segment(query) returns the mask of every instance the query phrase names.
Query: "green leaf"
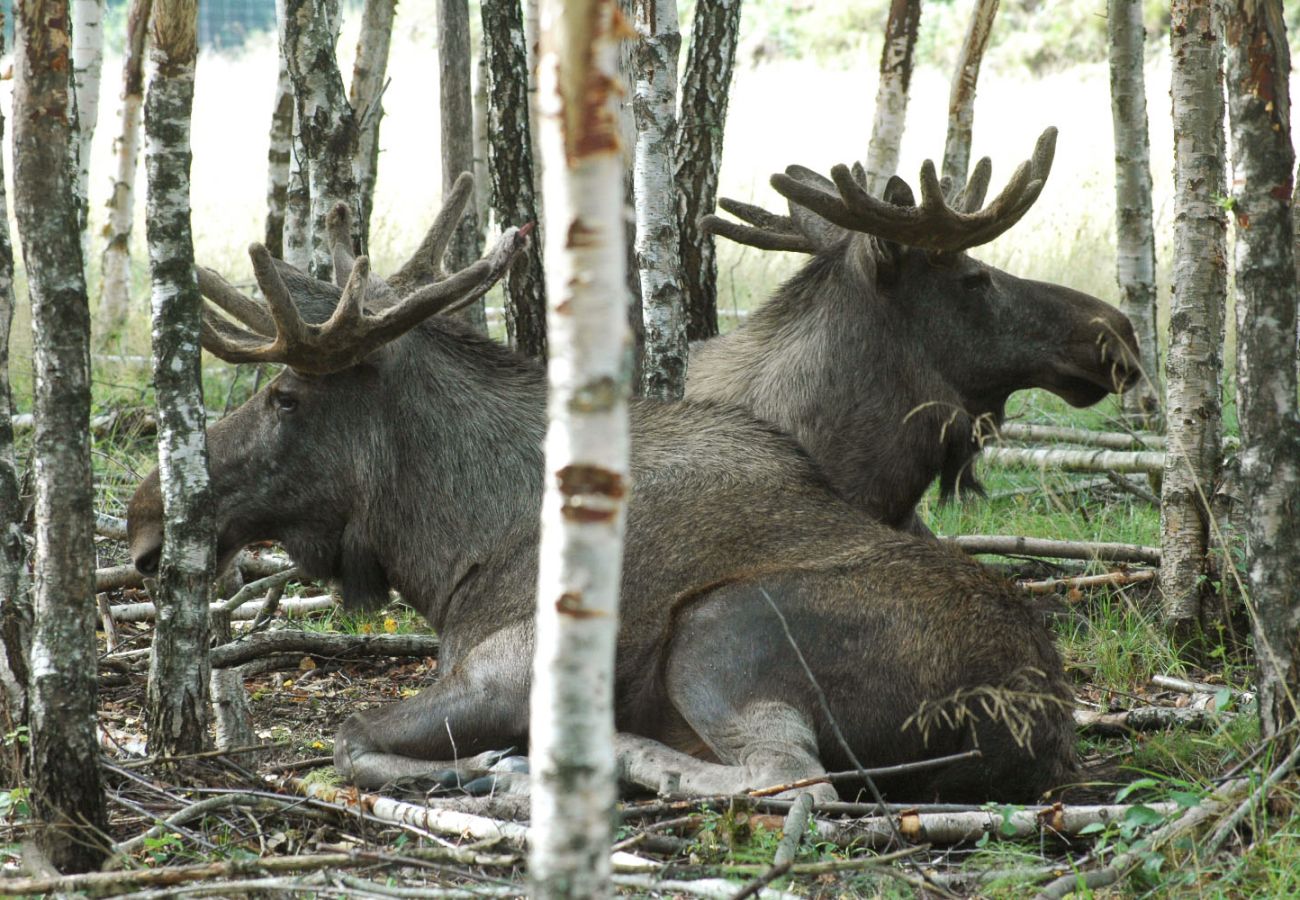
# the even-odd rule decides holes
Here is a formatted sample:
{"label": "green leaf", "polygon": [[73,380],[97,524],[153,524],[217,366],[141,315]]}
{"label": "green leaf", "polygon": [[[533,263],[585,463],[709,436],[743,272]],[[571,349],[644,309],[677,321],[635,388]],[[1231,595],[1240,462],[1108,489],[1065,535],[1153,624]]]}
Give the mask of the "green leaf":
{"label": "green leaf", "polygon": [[1177,804],[1182,808],[1189,809],[1198,805],[1203,799],[1203,795],[1199,793],[1188,791],[1172,791],[1169,796],[1171,800]]}
{"label": "green leaf", "polygon": [[1150,778],[1140,778],[1121,788],[1116,795],[1116,802],[1121,803],[1129,796],[1136,791],[1144,789],[1156,787],[1160,784],[1156,779]]}
{"label": "green leaf", "polygon": [[1107,827],[1106,823],[1100,822],[1095,822],[1087,824],[1076,833],[1080,836],[1084,836],[1104,832]]}
{"label": "green leaf", "polygon": [[1160,824],[1165,820],[1165,816],[1153,808],[1139,803],[1127,810],[1123,817],[1126,824],[1141,826],[1151,826]]}
{"label": "green leaf", "polygon": [[1224,712],[1229,710],[1233,704],[1233,694],[1227,687],[1217,690],[1214,696],[1215,708],[1215,712]]}

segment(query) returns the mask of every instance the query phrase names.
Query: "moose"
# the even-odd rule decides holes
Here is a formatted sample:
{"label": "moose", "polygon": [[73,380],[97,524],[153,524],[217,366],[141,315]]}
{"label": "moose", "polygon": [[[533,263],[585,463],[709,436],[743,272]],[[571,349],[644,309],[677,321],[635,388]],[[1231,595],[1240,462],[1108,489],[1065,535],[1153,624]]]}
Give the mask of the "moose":
{"label": "moose", "polygon": [[980,490],[968,471],[984,438],[1002,423],[1009,394],[1026,388],[1045,388],[1075,406],[1088,406],[1135,383],[1140,374],[1135,333],[1127,317],[1105,302],[1069,288],[1020,278],[971,258],[964,251],[994,239],[1017,223],[1037,199],[1050,172],[1057,130],[1048,128],[997,198],[983,206],[991,175],[991,160],[981,159],[963,191],[953,198],[927,160],[921,170],[921,204],[903,180],[892,176],[879,199],[866,192],[861,168],[834,167],[830,180],[798,165],[772,176],[771,185],[788,200],[789,216],[723,198],[721,207],[749,225],[707,215],[704,230],[753,247],[809,253],[813,257],[741,326],[728,334],[692,344],[685,397],[740,405],[796,437],[843,496],[886,524],[928,535],[914,508],[937,475],[945,499],[961,486]]}
{"label": "moose", "polygon": [[[885,766],[979,748],[980,756],[880,783],[892,798],[1030,801],[1074,772],[1071,693],[1049,630],[1026,596],[957,551],[885,527],[839,497],[795,440],[740,408],[716,403],[638,401],[632,406],[632,471],[614,691],[620,778],[656,790],[664,769],[680,773],[683,791],[701,794],[727,793],[810,777],[854,764]],[[198,275],[207,306],[202,345],[227,362],[281,362],[286,368],[268,385],[208,431],[220,561],[225,566],[248,542],[278,540],[308,576],[337,582],[347,607],[376,608],[395,590],[441,635],[439,676],[415,698],[353,714],[338,731],[334,756],[340,774],[369,789],[407,778],[436,778],[456,760],[526,744],[543,467],[546,378],[541,367],[442,314],[483,295],[527,237],[510,229],[487,257],[447,277],[439,269],[444,249],[469,193],[465,175],[414,257],[387,282],[370,275],[368,261],[335,240],[336,284],[310,279],[253,245],[249,255],[266,302],[254,301],[206,269]],[[155,470],[139,486],[128,509],[130,554],[142,573],[158,570],[163,537],[160,479]],[[336,211],[331,233],[346,234],[345,211]],[[810,788],[822,800],[836,795],[830,784]]]}

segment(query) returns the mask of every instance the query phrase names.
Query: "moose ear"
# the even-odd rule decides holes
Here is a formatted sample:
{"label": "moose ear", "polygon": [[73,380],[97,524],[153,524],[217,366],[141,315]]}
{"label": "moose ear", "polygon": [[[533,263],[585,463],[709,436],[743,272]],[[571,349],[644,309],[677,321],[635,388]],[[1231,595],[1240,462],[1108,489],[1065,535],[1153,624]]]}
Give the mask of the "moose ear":
{"label": "moose ear", "polygon": [[342,537],[338,574],[344,607],[349,610],[374,612],[389,603],[390,584],[382,565],[356,522],[350,522],[345,529]]}
{"label": "moose ear", "polygon": [[883,192],[883,199],[895,206],[912,207],[916,206],[914,194],[908,184],[897,175],[892,175],[888,181]]}

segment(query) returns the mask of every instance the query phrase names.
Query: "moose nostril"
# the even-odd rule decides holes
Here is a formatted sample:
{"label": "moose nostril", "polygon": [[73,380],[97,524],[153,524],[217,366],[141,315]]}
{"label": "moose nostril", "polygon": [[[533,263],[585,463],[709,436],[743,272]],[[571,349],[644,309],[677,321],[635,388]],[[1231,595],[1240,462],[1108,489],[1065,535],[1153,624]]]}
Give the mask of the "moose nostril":
{"label": "moose nostril", "polygon": [[156,576],[159,567],[161,555],[161,545],[140,555],[135,561],[135,566],[142,575],[150,577]]}

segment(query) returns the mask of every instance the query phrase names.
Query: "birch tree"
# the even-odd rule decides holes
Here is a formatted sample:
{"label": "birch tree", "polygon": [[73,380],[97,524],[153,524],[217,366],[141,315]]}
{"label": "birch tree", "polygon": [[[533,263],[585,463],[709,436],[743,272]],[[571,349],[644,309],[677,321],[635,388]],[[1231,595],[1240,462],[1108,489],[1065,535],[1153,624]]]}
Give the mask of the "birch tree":
{"label": "birch tree", "polygon": [[[282,74],[277,90],[277,106],[286,95],[291,108],[286,141],[288,146],[287,177],[284,198],[284,215],[281,239],[283,259],[303,272],[309,268],[311,259],[310,236],[311,205],[306,154],[301,141],[297,106],[292,79],[289,74],[287,54],[289,24],[285,7],[285,0],[276,0],[276,11],[278,34],[279,62]],[[272,125],[274,147],[276,122],[273,116]],[[268,180],[274,179],[275,173],[271,170]]]}
{"label": "birch tree", "polygon": [[1109,0],[1108,17],[1110,76],[1116,169],[1117,279],[1120,292],[1120,307],[1132,322],[1140,344],[1143,379],[1121,397],[1124,410],[1137,425],[1158,425],[1160,420],[1158,345],[1156,325],[1157,298],[1150,159],[1144,73],[1145,32],[1140,0]]}
{"label": "birch tree", "polygon": [[690,340],[702,340],[718,333],[716,294],[717,267],[714,239],[699,228],[700,217],[714,211],[730,87],[739,32],[741,0],[720,0],[696,5],[684,75],[674,165],[674,178],[676,182],[682,275],[687,294],[687,335]]}
{"label": "birch tree", "polygon": [[264,244],[273,257],[284,259],[286,220],[291,163],[294,147],[294,96],[286,60],[280,52],[276,88],[268,141],[267,209],[264,232]]}
{"label": "birch tree", "polygon": [[[21,484],[14,445],[13,408],[9,377],[9,345],[15,305],[13,251],[10,234],[4,174],[0,166],[0,700],[0,730],[9,735],[26,724],[28,663],[32,614],[26,566],[26,549],[23,538]],[[18,784],[21,773],[21,743],[14,742],[0,754],[0,784]],[[0,145],[4,137],[4,117],[0,112]],[[0,28],[0,57],[5,53],[3,30]]]}
{"label": "birch tree", "polygon": [[[474,120],[470,20],[467,0],[438,0],[437,11],[440,85],[441,166],[443,195],[447,197],[460,174],[474,170]],[[457,271],[470,265],[481,256],[482,245],[477,200],[467,208],[450,240],[447,251],[448,271]],[[467,308],[466,317],[479,333],[487,333],[484,302],[480,299]],[[486,189],[486,182],[475,184],[476,194]]]}
{"label": "birch tree", "polygon": [[96,736],[96,670],[93,521],[90,440],[89,306],[83,269],[74,185],[75,177],[68,0],[22,0],[17,4],[14,103],[15,204],[32,307],[35,406],[34,465],[36,473],[35,585],[28,694],[32,807],[43,827],[36,833],[43,853],[60,872],[95,869],[107,853],[105,798],[101,787]]}
{"label": "birch tree", "polygon": [[379,133],[383,110],[382,103],[396,2],[392,0],[366,0],[362,13],[362,19],[349,93],[349,102],[357,121],[358,132],[356,158],[359,205],[358,226],[361,251],[367,253],[370,221],[379,155]]}
{"label": "birch tree", "polygon": [[1189,634],[1199,622],[1212,575],[1209,553],[1212,538],[1211,513],[1207,505],[1219,473],[1221,413],[1219,391],[1226,272],[1225,217],[1218,199],[1224,196],[1223,97],[1220,47],[1209,0],[1174,0],[1171,7],[1172,97],[1175,154],[1174,248],[1166,386],[1167,449],[1162,488],[1162,554],[1161,577],[1166,625],[1177,634]]}
{"label": "birch tree", "polygon": [[913,66],[913,56],[921,12],[921,0],[891,0],[881,57],[873,126],[866,162],[868,189],[875,195],[880,195],[889,177],[896,174],[901,143],[904,130]]}
{"label": "birch tree", "polygon": [[543,500],[536,643],[530,726],[533,777],[530,876],[535,897],[587,897],[608,894],[615,787],[613,736],[613,672],[623,528],[628,480],[626,309],[620,300],[626,279],[623,227],[623,171],[616,113],[610,95],[617,83],[616,0],[542,0],[539,101],[547,218],[544,234],[548,279],[548,332],[551,336],[546,454],[547,484]]}
{"label": "birch tree", "polygon": [[491,215],[490,197],[492,192],[488,160],[489,152],[488,123],[490,119],[487,88],[488,78],[486,63],[486,53],[482,51],[482,41],[480,41],[480,52],[474,65],[473,106],[474,129],[473,134],[474,155],[472,172],[475,184],[475,200],[480,241],[489,226]]}
{"label": "birch tree", "polygon": [[164,513],[164,539],[155,601],[158,609],[148,683],[147,721],[150,753],[170,755],[200,751],[207,742],[209,669],[209,594],[215,563],[215,527],[207,464],[206,421],[200,374],[200,340],[202,305],[195,278],[190,209],[190,130],[197,51],[197,0],[169,0],[154,6],[151,27],[155,72],[150,83],[146,107],[147,234],[152,285],[153,367],[157,406],[159,466]]}
{"label": "birch tree", "polygon": [[131,310],[131,265],[130,246],[134,221],[134,198],[144,94],[143,62],[152,0],[131,0],[127,16],[119,131],[114,143],[115,172],[106,228],[106,242],[101,258],[101,290],[99,317],[102,334],[110,335],[120,331]]}
{"label": "birch tree", "polygon": [[75,104],[77,112],[77,175],[74,189],[76,194],[84,244],[88,249],[88,232],[86,228],[88,220],[88,187],[91,146],[97,122],[103,55],[103,28],[104,0],[72,0],[73,28],[73,77]]}
{"label": "birch tree", "polygon": [[[285,33],[284,51],[295,93],[297,129],[306,157],[310,206],[310,274],[323,280],[332,280],[332,261],[327,234],[326,216],[335,205],[343,203],[353,210],[358,207],[358,184],[354,166],[359,137],[355,115],[348,101],[339,70],[335,50],[338,21],[337,0],[285,0]],[[359,235],[353,234],[354,245]]]}
{"label": "birch tree", "polygon": [[[493,212],[498,225],[504,228],[538,221],[538,204],[534,186],[531,130],[528,113],[527,64],[522,16],[519,0],[483,0],[481,8],[489,110],[488,143]],[[527,355],[545,358],[547,345],[545,285],[541,251],[536,243],[520,253],[504,280],[506,300],[506,328],[510,345]]]}
{"label": "birch tree", "polygon": [[677,400],[683,397],[688,350],[686,337],[685,298],[681,288],[681,267],[672,162],[677,130],[676,113],[677,66],[681,42],[676,3],[637,0],[635,8],[637,32],[637,77],[633,101],[637,131],[634,162],[636,226],[636,258],[639,271],[645,337],[642,368],[643,396],[663,400]]}
{"label": "birch tree", "polygon": [[1232,213],[1236,221],[1237,401],[1242,443],[1241,474],[1247,505],[1247,573],[1252,604],[1262,732],[1266,739],[1282,737],[1298,717],[1296,698],[1300,695],[1300,480],[1300,413],[1297,409],[1296,347],[1297,333],[1292,188],[1295,159],[1292,143],[1288,77],[1291,69],[1281,0],[1232,0],[1225,16],[1226,65],[1234,173]]}
{"label": "birch tree", "polygon": [[964,41],[957,60],[950,92],[948,126],[941,174],[952,180],[952,190],[957,193],[964,187],[969,167],[972,139],[975,97],[979,71],[999,5],[999,0],[976,0]]}

